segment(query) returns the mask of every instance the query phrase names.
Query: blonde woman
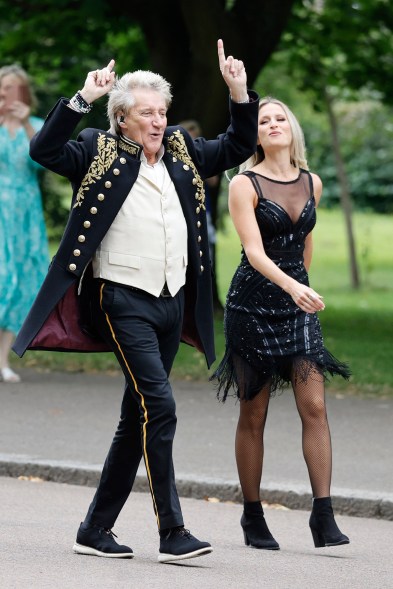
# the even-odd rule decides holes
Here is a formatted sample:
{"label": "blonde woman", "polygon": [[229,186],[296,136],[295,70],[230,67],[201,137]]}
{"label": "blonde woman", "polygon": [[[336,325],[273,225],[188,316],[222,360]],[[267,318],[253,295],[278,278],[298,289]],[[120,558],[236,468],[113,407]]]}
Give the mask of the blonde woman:
{"label": "blonde woman", "polygon": [[242,257],[231,283],[227,298],[225,314],[226,354],[213,377],[218,379],[219,396],[224,401],[233,386],[240,401],[240,413],[236,435],[235,449],[238,470],[244,501],[244,511],[241,521],[246,545],[262,549],[278,550],[279,545],[270,532],[265,521],[260,496],[264,449],[263,438],[270,396],[283,385],[292,385],[302,425],[303,454],[307,465],[314,499],[310,525],[315,547],[345,544],[350,541],[338,528],[335,522],[330,497],[332,458],[331,443],[325,404],[324,381],[327,373],[349,377],[348,368],[336,360],[325,348],[317,315],[324,307],[323,297],[309,286],[308,275],[312,254],[312,230],[316,221],[316,209],[322,194],[322,183],[318,175],[308,172],[303,134],[298,122],[288,107],[278,100],[268,97],[259,102],[257,152],[241,167],[240,173],[232,179],[229,189],[229,211],[242,244]]}

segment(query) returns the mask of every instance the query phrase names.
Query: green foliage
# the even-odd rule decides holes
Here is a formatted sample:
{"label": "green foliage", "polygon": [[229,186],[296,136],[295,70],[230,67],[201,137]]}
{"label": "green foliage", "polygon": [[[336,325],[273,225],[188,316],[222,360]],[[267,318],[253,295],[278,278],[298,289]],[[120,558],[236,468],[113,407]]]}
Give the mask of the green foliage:
{"label": "green foliage", "polygon": [[393,80],[391,74],[393,62],[393,10],[390,0],[358,0],[354,2],[344,2],[340,0],[303,0],[296,3],[287,31],[282,40],[281,49],[288,49],[289,66],[303,90],[313,89],[316,103],[321,101],[324,88],[329,87],[335,89],[341,98],[350,96],[351,92],[366,88],[377,91],[391,104],[393,100]]}
{"label": "green foliage", "polygon": [[[351,194],[356,208],[371,209],[377,212],[388,213],[393,212],[393,110],[377,102],[366,101],[357,103],[339,103],[336,107],[336,111],[340,125],[341,146],[350,185]],[[317,168],[322,175],[325,187],[325,195],[329,200],[329,204],[336,204],[340,201],[332,154],[330,148],[326,145],[324,154],[322,149],[319,158],[316,162]],[[319,140],[326,143],[326,138],[320,136]]]}
{"label": "green foliage", "polygon": [[[32,78],[39,100],[39,114],[44,117],[59,96],[71,96],[83,83],[87,72],[105,65],[112,57],[116,57],[118,72],[147,67],[147,53],[144,38],[140,28],[134,23],[128,23],[126,28],[122,19],[111,18],[111,5],[105,0],[59,0],[55,3],[51,0],[15,0],[11,3],[7,0],[0,0],[0,12],[2,16],[0,23],[0,52],[2,65],[17,62],[25,68]],[[102,112],[94,108],[89,119],[90,123],[102,123]]]}
{"label": "green foliage", "polygon": [[71,200],[71,186],[67,180],[48,171],[45,171],[41,181],[41,188],[45,220],[49,241],[58,243],[63,233],[66,222],[69,212]]}

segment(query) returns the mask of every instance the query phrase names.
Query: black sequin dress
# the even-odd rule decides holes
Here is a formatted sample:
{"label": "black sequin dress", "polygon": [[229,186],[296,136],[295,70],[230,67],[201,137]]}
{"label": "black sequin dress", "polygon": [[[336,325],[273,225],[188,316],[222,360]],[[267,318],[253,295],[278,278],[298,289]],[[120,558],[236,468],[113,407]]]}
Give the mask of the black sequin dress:
{"label": "black sequin dress", "polygon": [[[316,371],[324,376],[338,374],[346,378],[350,375],[348,367],[333,357],[324,346],[318,315],[304,312],[294,302],[291,296],[252,267],[242,249],[241,261],[232,280],[227,297],[224,321],[226,344],[225,356],[211,378],[218,381],[218,397],[224,400],[232,388],[239,397],[239,388],[242,398],[251,399],[269,382],[271,394],[279,388],[290,383],[293,376],[306,380],[310,375],[310,371]],[[298,178],[287,183],[269,179],[252,171],[244,172],[254,186],[258,199],[255,213],[266,254],[276,263],[279,268],[299,282],[308,285],[308,276],[303,259],[305,240],[316,224],[316,214],[312,178],[308,171],[300,170]]]}

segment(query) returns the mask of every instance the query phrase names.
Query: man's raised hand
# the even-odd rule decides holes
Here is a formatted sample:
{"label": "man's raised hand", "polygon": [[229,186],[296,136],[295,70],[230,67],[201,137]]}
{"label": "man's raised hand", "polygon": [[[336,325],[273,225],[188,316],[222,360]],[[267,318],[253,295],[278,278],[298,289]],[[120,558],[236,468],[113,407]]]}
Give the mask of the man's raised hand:
{"label": "man's raised hand", "polygon": [[86,78],[84,86],[81,92],[82,97],[90,104],[95,100],[108,93],[112,89],[115,79],[115,73],[113,69],[116,61],[112,58],[106,67],[89,72]]}
{"label": "man's raised hand", "polygon": [[219,65],[221,73],[229,89],[232,99],[236,102],[243,102],[248,101],[247,86],[247,76],[243,61],[236,59],[232,56],[225,57],[224,45],[222,40],[220,38],[217,43]]}

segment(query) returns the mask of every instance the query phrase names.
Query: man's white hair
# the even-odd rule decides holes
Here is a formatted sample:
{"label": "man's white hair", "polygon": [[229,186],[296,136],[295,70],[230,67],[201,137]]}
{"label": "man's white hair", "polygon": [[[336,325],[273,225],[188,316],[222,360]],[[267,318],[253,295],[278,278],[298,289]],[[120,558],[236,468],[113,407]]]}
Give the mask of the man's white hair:
{"label": "man's white hair", "polygon": [[121,77],[116,79],[114,86],[110,92],[107,107],[107,113],[110,123],[110,127],[109,132],[115,134],[121,134],[121,130],[118,123],[118,118],[120,114],[125,115],[128,113],[130,108],[134,106],[135,102],[135,97],[133,91],[136,89],[151,89],[161,94],[164,99],[167,109],[170,105],[172,100],[171,85],[160,75],[149,71],[137,70],[137,71],[125,74]]}

